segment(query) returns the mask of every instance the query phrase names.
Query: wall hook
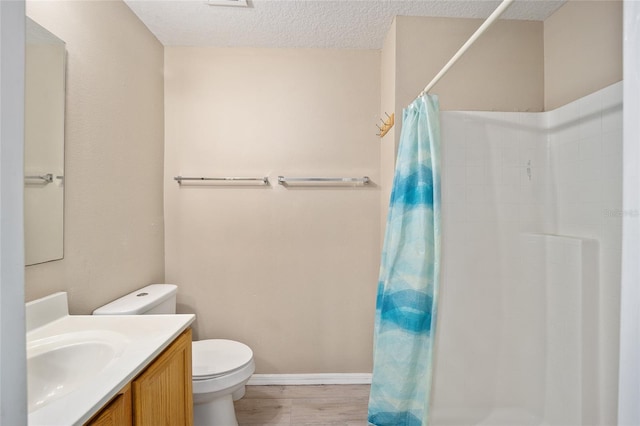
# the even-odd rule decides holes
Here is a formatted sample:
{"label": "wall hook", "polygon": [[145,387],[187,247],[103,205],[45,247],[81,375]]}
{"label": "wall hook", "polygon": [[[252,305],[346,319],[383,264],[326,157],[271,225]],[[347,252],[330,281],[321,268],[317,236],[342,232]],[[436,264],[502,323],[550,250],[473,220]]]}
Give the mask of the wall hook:
{"label": "wall hook", "polygon": [[376,135],[380,137],[381,137],[385,136],[388,131],[393,127],[394,123],[394,112],[390,115],[385,112],[387,119],[385,120],[380,119],[383,123],[382,127],[376,125],[380,131],[381,132]]}

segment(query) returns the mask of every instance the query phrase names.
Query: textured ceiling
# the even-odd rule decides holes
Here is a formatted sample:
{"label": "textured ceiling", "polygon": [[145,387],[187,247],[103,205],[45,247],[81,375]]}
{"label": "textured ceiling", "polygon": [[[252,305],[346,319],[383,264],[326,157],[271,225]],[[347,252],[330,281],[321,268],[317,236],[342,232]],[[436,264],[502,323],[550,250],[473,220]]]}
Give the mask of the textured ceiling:
{"label": "textured ceiling", "polygon": [[[500,4],[499,0],[277,0],[248,0],[249,7],[224,7],[207,5],[204,0],[124,0],[127,4],[164,45],[200,46],[289,47],[379,49],[395,15],[417,16],[485,18]],[[516,0],[504,14],[501,19],[544,20],[563,4],[566,0]]]}

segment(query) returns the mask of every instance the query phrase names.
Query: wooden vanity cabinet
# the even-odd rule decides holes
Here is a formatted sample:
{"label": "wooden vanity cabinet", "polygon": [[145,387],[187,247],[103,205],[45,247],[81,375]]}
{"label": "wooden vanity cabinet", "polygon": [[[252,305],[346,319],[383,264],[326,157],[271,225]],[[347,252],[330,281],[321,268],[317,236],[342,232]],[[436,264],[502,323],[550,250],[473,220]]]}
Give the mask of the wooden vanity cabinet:
{"label": "wooden vanity cabinet", "polygon": [[193,425],[193,419],[191,334],[190,328],[179,337],[145,370],[132,382],[133,412],[134,426],[156,426]]}
{"label": "wooden vanity cabinet", "polygon": [[85,425],[90,426],[120,426],[124,425],[143,426],[189,426],[193,424],[192,374],[191,349],[191,329],[184,332],[143,371]]}
{"label": "wooden vanity cabinet", "polygon": [[128,385],[115,397],[98,413],[86,425],[97,426],[132,426],[132,410],[131,387],[129,383]]}

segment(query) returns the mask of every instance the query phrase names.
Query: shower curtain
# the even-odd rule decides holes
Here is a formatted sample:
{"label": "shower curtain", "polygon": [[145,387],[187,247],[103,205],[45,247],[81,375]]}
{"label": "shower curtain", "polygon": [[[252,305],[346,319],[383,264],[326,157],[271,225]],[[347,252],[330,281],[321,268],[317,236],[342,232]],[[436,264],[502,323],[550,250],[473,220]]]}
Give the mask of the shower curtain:
{"label": "shower curtain", "polygon": [[426,426],[428,422],[432,369],[432,360],[440,261],[440,135],[438,98],[434,95],[422,95],[404,110],[401,135],[381,261],[375,319],[373,373],[368,414],[369,424],[377,426]]}

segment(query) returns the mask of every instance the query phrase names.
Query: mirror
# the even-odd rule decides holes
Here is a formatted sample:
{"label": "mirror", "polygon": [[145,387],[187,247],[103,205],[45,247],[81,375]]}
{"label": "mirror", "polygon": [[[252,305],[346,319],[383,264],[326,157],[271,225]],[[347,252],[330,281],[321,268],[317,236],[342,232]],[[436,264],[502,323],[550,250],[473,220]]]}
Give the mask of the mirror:
{"label": "mirror", "polygon": [[24,192],[25,230],[25,264],[30,265],[61,259],[63,255],[64,193],[64,135],[66,51],[64,42],[27,17],[25,84],[25,188]]}

